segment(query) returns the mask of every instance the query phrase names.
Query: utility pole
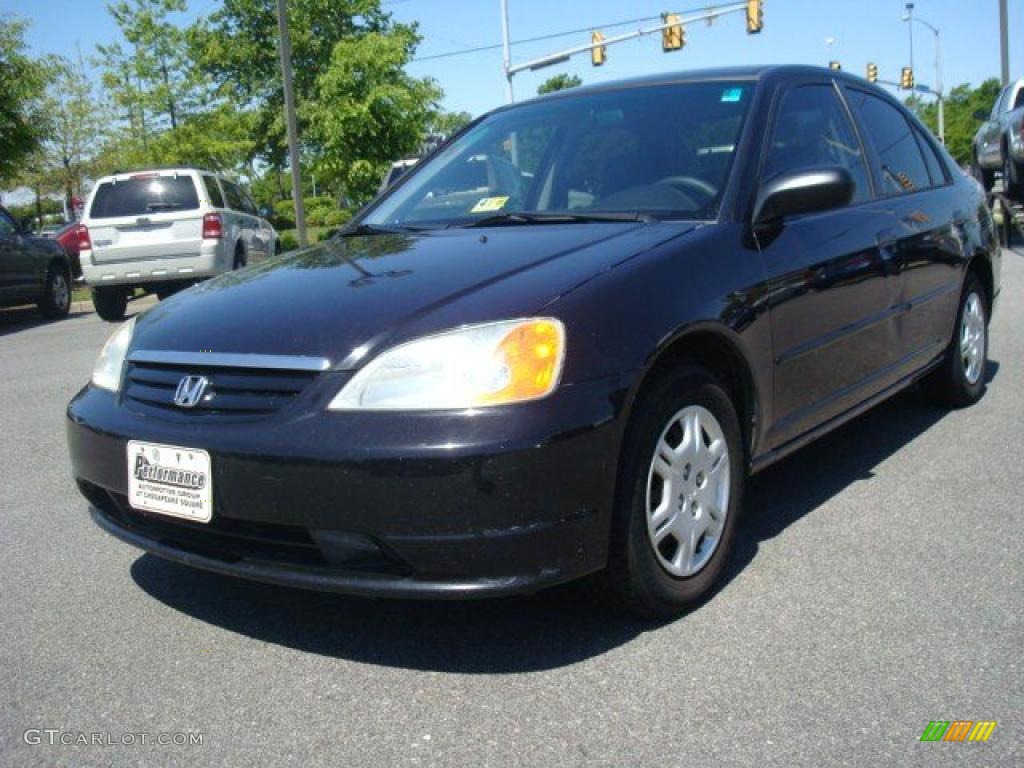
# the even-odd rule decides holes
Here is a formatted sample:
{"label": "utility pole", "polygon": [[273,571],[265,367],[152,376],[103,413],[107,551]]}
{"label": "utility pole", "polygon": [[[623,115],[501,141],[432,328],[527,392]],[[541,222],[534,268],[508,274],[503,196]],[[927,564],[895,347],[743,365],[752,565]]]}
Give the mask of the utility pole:
{"label": "utility pole", "polygon": [[1008,32],[1008,15],[1007,0],[999,0],[1000,30],[1001,75],[1001,84],[1005,87],[1009,82],[1010,78],[1009,63]]}
{"label": "utility pole", "polygon": [[513,84],[513,73],[511,70],[510,47],[509,19],[508,14],[508,0],[501,0],[502,31],[503,41],[503,70],[506,80],[506,97],[507,103],[513,103],[514,99]]}
{"label": "utility pole", "polygon": [[908,20],[909,48],[909,65],[912,71],[914,68],[913,41],[913,26],[912,22],[914,5],[913,1],[905,3],[906,13],[906,19]]}
{"label": "utility pole", "polygon": [[286,6],[286,0],[277,0],[277,8],[280,37],[280,54],[281,58],[286,121],[292,184],[292,190],[299,246],[303,247],[308,244],[302,191],[295,103],[292,76],[291,49]]}

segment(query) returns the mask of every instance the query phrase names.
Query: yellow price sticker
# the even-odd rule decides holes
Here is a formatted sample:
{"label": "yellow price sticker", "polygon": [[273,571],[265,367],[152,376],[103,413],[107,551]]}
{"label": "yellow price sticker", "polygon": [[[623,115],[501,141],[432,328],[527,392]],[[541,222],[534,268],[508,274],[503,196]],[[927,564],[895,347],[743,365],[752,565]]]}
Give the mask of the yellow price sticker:
{"label": "yellow price sticker", "polygon": [[491,197],[483,198],[471,209],[470,213],[480,213],[497,211],[504,207],[509,199],[509,196],[500,196],[496,197]]}

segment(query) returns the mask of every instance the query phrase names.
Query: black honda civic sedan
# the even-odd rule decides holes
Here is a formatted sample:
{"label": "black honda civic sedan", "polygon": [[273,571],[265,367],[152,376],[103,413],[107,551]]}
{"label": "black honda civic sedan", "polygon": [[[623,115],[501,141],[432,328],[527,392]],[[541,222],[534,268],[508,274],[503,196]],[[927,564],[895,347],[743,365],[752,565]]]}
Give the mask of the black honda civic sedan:
{"label": "black honda civic sedan", "polygon": [[672,615],[706,596],[722,572],[740,521],[745,478],[916,381],[936,401],[956,408],[978,401],[986,385],[987,328],[999,291],[1000,256],[984,194],[901,103],[860,79],[829,70],[793,66],[689,72],[576,89],[487,113],[426,158],[329,242],[197,285],[126,323],[106,342],[88,385],[68,405],[68,437],[75,478],[101,528],[156,555],[211,571],[287,585],[371,596],[462,598],[527,592],[586,576],[592,593],[617,608],[648,616]]}

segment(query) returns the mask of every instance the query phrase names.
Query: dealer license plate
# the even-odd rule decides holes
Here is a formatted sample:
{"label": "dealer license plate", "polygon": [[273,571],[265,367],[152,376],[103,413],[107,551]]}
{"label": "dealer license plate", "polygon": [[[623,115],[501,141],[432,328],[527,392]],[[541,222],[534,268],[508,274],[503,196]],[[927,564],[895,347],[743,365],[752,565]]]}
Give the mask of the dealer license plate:
{"label": "dealer license plate", "polygon": [[127,446],[129,478],[129,502],[133,508],[204,523],[209,522],[212,516],[212,492],[211,459],[206,451],[190,448],[130,441]]}

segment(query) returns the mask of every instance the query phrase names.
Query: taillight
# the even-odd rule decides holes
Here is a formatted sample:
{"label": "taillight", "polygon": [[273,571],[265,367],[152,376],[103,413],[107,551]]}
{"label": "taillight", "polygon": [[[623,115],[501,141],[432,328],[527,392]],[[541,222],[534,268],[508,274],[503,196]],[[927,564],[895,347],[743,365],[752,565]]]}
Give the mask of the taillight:
{"label": "taillight", "polygon": [[83,225],[79,225],[76,230],[76,235],[77,237],[79,250],[91,250],[92,247],[90,235],[87,227]]}
{"label": "taillight", "polygon": [[203,220],[203,231],[202,235],[203,239],[220,239],[223,235],[222,219],[219,213],[209,213],[204,215]]}

